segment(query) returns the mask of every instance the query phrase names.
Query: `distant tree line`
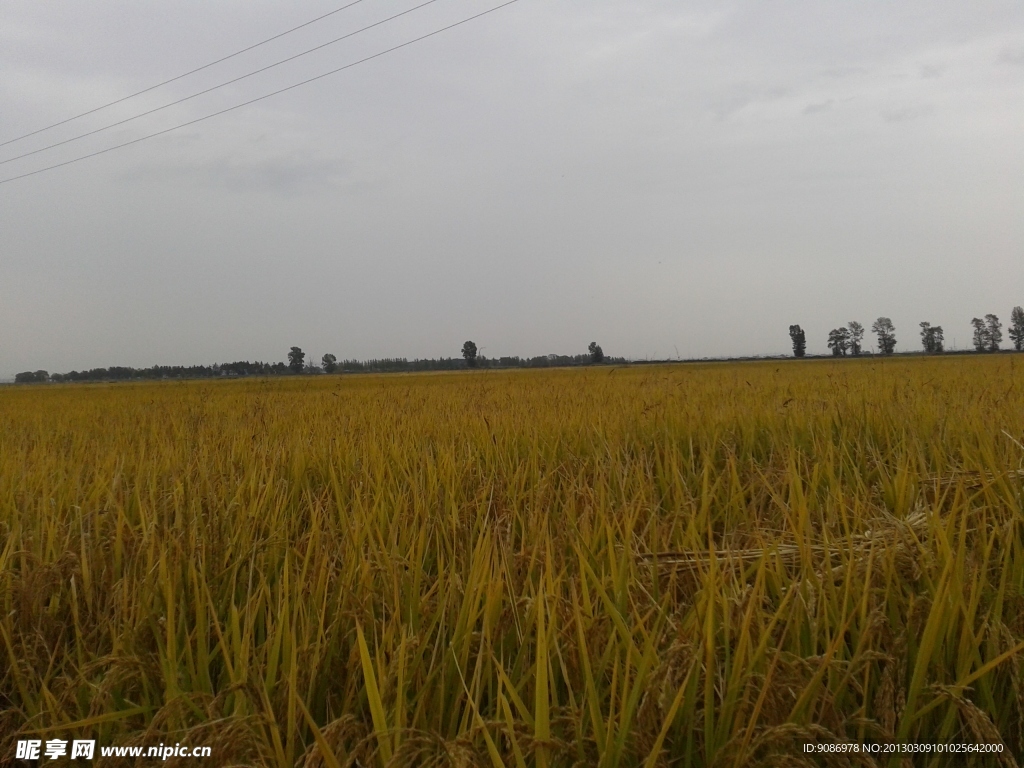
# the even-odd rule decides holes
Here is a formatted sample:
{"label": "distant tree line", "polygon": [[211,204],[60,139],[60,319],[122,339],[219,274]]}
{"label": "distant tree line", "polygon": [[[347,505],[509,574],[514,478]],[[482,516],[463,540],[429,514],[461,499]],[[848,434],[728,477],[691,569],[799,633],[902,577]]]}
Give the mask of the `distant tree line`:
{"label": "distant tree line", "polygon": [[[861,355],[864,329],[860,323],[852,321],[845,326],[831,330],[828,335],[827,345],[833,356]],[[996,314],[988,314],[983,318],[972,318],[973,335],[972,339],[975,350],[979,352],[998,352],[1002,341],[1002,324]],[[872,325],[871,331],[877,336],[879,352],[884,355],[894,354],[896,346],[895,328],[890,318],[880,316]],[[933,326],[928,322],[920,322],[922,349],[926,354],[939,354],[944,352],[944,332],[942,326]],[[1024,308],[1017,306],[1011,311],[1011,322],[1008,334],[1016,351],[1024,351]],[[789,331],[794,357],[804,357],[806,352],[806,334],[800,325],[790,325]]]}
{"label": "distant tree line", "polygon": [[366,360],[338,360],[334,354],[324,354],[319,365],[305,362],[306,355],[300,347],[292,346],[287,355],[287,362],[268,363],[243,361],[205,366],[155,366],[148,368],[138,368],[118,366],[50,374],[45,370],[17,373],[15,383],[114,381],[168,379],[195,379],[250,376],[307,375],[346,373],[378,373],[456,370],[470,368],[536,368],[610,363],[621,364],[628,362],[625,358],[606,358],[600,346],[593,342],[589,345],[587,354],[569,355],[549,355],[524,358],[513,356],[490,358],[478,354],[476,344],[468,340],[463,346],[461,359],[444,357],[428,359],[385,358]]}
{"label": "distant tree line", "polygon": [[[289,373],[289,369],[283,362],[273,363],[238,361],[224,364],[184,366],[154,366],[147,368],[139,368],[116,366],[64,373],[49,374],[45,371],[39,371],[34,374],[18,374],[15,378],[16,382],[44,381],[61,382],[112,381],[147,379],[178,379],[209,378],[227,376],[257,376],[280,375]],[[27,376],[37,377],[32,379]]]}
{"label": "distant tree line", "polygon": [[[628,363],[624,357],[605,357],[602,348],[595,341],[588,344],[588,354],[568,355],[548,355],[525,358],[510,356],[488,358],[480,354],[476,343],[467,339],[461,350],[462,359],[445,357],[425,359],[388,358],[365,360],[338,360],[334,354],[324,354],[319,365],[305,362],[305,354],[299,346],[292,346],[287,355],[287,362],[268,363],[243,361],[205,366],[157,366],[138,368],[118,366],[50,374],[44,370],[22,372],[15,375],[15,383],[111,381],[158,379],[190,379],[224,377],[351,373],[408,372],[473,368],[535,368]],[[860,356],[863,352],[864,327],[857,320],[829,331],[827,345],[833,356]],[[988,314],[983,318],[972,318],[974,348],[979,352],[997,352],[1003,339],[1001,322],[996,314]],[[880,317],[871,325],[880,354],[894,354],[896,346],[895,328],[890,318]],[[920,322],[922,347],[926,354],[944,353],[944,333],[942,327]],[[1012,309],[1008,335],[1016,351],[1024,351],[1024,308],[1017,306]],[[800,358],[806,355],[806,332],[797,324],[788,326],[794,356]]]}
{"label": "distant tree line", "polygon": [[15,375],[15,383],[43,383],[49,381],[51,379],[47,371],[43,370],[32,372],[22,372]]}
{"label": "distant tree line", "polygon": [[[426,359],[387,358],[363,361],[345,360],[337,362],[337,369],[342,372],[351,373],[361,373],[444,370],[457,370],[469,368],[492,369],[515,368],[535,368],[577,366],[587,365],[596,362],[591,354],[570,356],[566,355],[549,355],[526,358],[515,356],[489,357],[478,355],[471,358],[448,358]],[[603,358],[604,362],[623,364],[629,361],[621,358]]]}

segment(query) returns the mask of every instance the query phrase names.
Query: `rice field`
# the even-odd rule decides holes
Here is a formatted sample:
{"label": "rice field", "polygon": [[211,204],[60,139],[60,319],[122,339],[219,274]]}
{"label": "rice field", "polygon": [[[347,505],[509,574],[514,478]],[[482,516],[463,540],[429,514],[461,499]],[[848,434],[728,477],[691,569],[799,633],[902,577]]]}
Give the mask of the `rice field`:
{"label": "rice field", "polygon": [[[993,355],[373,376],[330,376],[180,383],[4,387],[0,393],[0,763],[11,760],[17,738],[91,738],[102,744],[186,743],[213,747],[205,765],[306,766],[481,766],[1014,765],[1024,749],[1024,367],[1014,355]],[[1001,743],[1000,754],[949,756],[805,752],[805,745],[892,743]]]}

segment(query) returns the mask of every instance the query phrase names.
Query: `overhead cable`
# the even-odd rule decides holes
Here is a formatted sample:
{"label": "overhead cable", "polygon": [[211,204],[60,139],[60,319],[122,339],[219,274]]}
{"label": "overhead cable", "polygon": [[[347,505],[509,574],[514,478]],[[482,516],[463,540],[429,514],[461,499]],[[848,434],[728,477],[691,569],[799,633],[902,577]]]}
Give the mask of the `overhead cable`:
{"label": "overhead cable", "polygon": [[354,0],[352,2],[290,29],[239,50],[235,52],[166,80],[110,102],[6,141],[0,142],[0,147],[10,144],[70,122],[123,102],[216,65],[325,19],[364,1]]}
{"label": "overhead cable", "polygon": [[343,71],[409,46],[487,15],[517,2],[519,0],[507,0],[501,4],[400,44],[350,63],[266,94],[189,121],[119,144],[36,170],[0,180],[0,185],[42,173],[145,141],[244,107],[253,104]]}
{"label": "overhead cable", "polygon": [[0,161],[2,165],[52,149],[107,130],[177,105],[261,73],[352,37],[373,28],[377,27],[438,1],[436,0],[428,0],[414,7],[312,48],[221,83],[168,103],[64,140],[12,157]]}

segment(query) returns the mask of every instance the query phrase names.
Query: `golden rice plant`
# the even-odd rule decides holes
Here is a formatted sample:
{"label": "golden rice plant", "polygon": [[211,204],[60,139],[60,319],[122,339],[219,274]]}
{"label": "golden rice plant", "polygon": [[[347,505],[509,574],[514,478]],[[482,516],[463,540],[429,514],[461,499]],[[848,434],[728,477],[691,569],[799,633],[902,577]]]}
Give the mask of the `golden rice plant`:
{"label": "golden rice plant", "polygon": [[1014,766],[1024,747],[1024,471],[1024,378],[1009,355],[402,375],[2,388],[0,397],[0,761],[12,760],[17,738],[95,738],[102,744],[209,744],[216,765],[326,766],[542,766],[951,765],[945,755],[805,754],[804,743],[1000,743],[1003,753],[965,756],[963,764]]}

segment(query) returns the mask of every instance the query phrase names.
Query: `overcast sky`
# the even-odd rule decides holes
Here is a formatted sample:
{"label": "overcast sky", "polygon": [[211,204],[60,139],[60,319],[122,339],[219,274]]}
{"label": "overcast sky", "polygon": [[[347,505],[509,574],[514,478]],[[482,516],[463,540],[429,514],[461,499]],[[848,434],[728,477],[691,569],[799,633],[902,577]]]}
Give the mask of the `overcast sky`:
{"label": "overcast sky", "polygon": [[[948,346],[970,344],[970,318],[1024,304],[1024,9],[1020,2],[682,2],[661,0],[520,0],[495,13],[279,96],[129,147],[0,186],[0,378],[22,370],[284,359],[290,345],[343,358],[458,356],[463,341],[472,338],[487,356],[582,352],[596,339],[608,354],[642,358],[786,353],[791,322],[805,327],[810,352],[825,352],[829,328],[891,316],[901,349],[919,348],[918,321],[943,325]],[[0,142],[16,137],[189,70],[341,6],[345,0],[179,0],[173,3],[102,0],[83,3],[0,0]],[[182,123],[364,57],[497,5],[500,0],[438,0],[422,10],[201,98],[0,167],[2,180]],[[1,149],[0,161],[170,102],[412,7],[423,0],[364,0],[350,9],[193,76]]]}

